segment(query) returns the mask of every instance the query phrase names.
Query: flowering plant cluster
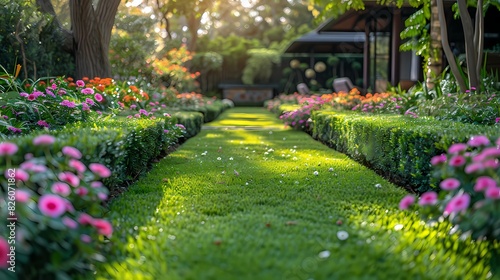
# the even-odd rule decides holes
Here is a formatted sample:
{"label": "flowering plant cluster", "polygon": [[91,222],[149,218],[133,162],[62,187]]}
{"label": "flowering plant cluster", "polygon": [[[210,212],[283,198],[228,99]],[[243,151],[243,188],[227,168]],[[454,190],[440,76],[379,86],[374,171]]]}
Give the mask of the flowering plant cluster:
{"label": "flowering plant cluster", "polygon": [[470,234],[473,239],[500,240],[500,137],[493,143],[485,136],[480,135],[472,137],[467,143],[459,143],[451,145],[446,154],[442,154],[432,158],[431,163],[435,168],[434,176],[439,182],[440,191],[430,191],[422,194],[418,199],[413,195],[408,195],[403,198],[398,206],[402,209],[407,209],[418,203],[420,212],[427,218],[432,220],[446,218],[464,234]]}
{"label": "flowering plant cluster", "polygon": [[318,96],[314,96],[309,98],[304,98],[300,100],[300,107],[297,109],[283,113],[280,117],[284,122],[285,126],[289,126],[295,129],[307,130],[310,128],[311,122],[310,118],[312,110],[317,110],[321,108],[326,100]]}
{"label": "flowering plant cluster", "polygon": [[192,53],[188,51],[186,46],[183,45],[179,48],[170,49],[161,59],[156,59],[151,62],[151,65],[153,69],[152,74],[154,80],[160,80],[165,84],[167,88],[174,88],[180,92],[189,92],[198,88],[199,86],[196,80],[201,74],[198,72],[192,73],[185,67],[185,63],[193,59]]}
{"label": "flowering plant cluster", "polygon": [[31,153],[24,154],[24,161],[18,164],[13,162],[18,156],[18,146],[10,142],[0,142],[0,159],[3,163],[0,193],[0,216],[4,221],[8,221],[8,227],[0,227],[0,278],[6,279],[15,272],[20,279],[48,278],[68,278],[70,274],[89,269],[92,260],[102,260],[103,256],[99,255],[105,240],[112,235],[113,229],[111,223],[100,217],[103,211],[102,202],[108,199],[108,189],[102,184],[101,179],[109,177],[111,173],[107,167],[98,163],[92,163],[87,166],[81,160],[84,156],[78,149],[65,145],[60,151],[54,149],[55,137],[48,135],[41,135],[34,138]]}
{"label": "flowering plant cluster", "polygon": [[165,143],[169,146],[176,143],[178,139],[183,137],[186,133],[186,128],[181,124],[177,124],[175,119],[167,112],[167,106],[164,104],[157,101],[155,102],[150,102],[146,104],[145,109],[143,109],[134,104],[130,105],[128,113],[127,118],[132,119],[139,119],[143,118],[150,119],[155,119],[158,117],[162,118],[165,122],[164,131],[164,136],[163,143]]}

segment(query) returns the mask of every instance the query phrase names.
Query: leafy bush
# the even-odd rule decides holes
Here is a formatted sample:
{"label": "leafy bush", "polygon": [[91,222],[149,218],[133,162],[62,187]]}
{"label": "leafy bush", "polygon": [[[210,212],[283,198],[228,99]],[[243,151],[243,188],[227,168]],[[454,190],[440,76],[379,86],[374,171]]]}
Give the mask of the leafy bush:
{"label": "leafy bush", "polygon": [[474,134],[485,134],[491,137],[499,136],[498,128],[478,125],[466,124],[450,121],[440,121],[427,118],[414,118],[398,115],[367,115],[351,112],[316,111],[312,113],[313,127],[312,136],[317,139],[367,165],[387,177],[395,181],[400,185],[409,187],[419,192],[429,191],[431,168],[429,162],[433,156],[440,154],[451,144],[464,141]]}
{"label": "leafy bush", "polygon": [[[0,216],[9,222],[9,226],[0,228],[0,274],[2,279],[7,279],[14,274],[20,279],[50,278],[67,279],[72,275],[88,270],[92,262],[105,260],[99,253],[105,242],[105,237],[110,237],[113,229],[109,222],[100,218],[103,214],[102,201],[107,199],[108,191],[100,180],[111,176],[111,171],[99,162],[86,165],[79,160],[87,156],[72,146],[65,146],[61,149],[54,149],[55,137],[48,135],[36,136],[22,155],[17,152],[19,147],[11,142],[0,142],[0,155],[3,162],[1,171],[5,177],[0,178],[1,185]],[[20,164],[14,164],[11,158],[15,153],[26,159]]]}
{"label": "leafy bush", "polygon": [[243,71],[242,80],[243,84],[247,84],[250,85],[256,83],[268,83],[272,74],[274,66],[280,62],[280,56],[278,51],[267,49],[250,49],[248,52],[249,57],[247,60],[246,65]]}
{"label": "leafy bush", "polygon": [[[451,231],[467,236],[471,236],[474,240],[483,240],[500,241],[500,166],[499,162],[500,156],[500,137],[492,144],[487,136],[477,135],[470,138],[467,143],[457,143],[450,146],[446,154],[435,155],[431,160],[434,170],[433,178],[439,182],[440,191],[434,190],[423,193],[418,200],[418,210],[425,219],[433,221],[449,220],[455,227]],[[414,195],[407,195],[400,202],[400,209],[409,209],[417,200]],[[500,252],[492,248],[491,268],[497,272],[500,272],[498,268],[500,263]]]}

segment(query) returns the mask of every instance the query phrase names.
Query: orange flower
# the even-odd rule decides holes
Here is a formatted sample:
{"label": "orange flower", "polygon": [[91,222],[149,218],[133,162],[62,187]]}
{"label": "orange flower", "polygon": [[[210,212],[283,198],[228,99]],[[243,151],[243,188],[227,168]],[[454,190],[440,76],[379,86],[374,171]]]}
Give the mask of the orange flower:
{"label": "orange flower", "polygon": [[145,99],[143,100],[149,100],[149,95],[145,92],[141,92],[141,96]]}
{"label": "orange flower", "polygon": [[96,87],[97,89],[97,90],[101,91],[101,92],[105,90],[105,86],[104,86],[100,84]]}
{"label": "orange flower", "polygon": [[15,79],[17,78],[19,74],[21,69],[21,65],[19,64],[17,64],[16,67],[14,79]]}
{"label": "orange flower", "polygon": [[86,82],[89,82],[89,78],[87,77],[83,77],[82,80]]}
{"label": "orange flower", "polygon": [[67,80],[69,82],[73,82],[74,80],[72,77],[68,77]]}

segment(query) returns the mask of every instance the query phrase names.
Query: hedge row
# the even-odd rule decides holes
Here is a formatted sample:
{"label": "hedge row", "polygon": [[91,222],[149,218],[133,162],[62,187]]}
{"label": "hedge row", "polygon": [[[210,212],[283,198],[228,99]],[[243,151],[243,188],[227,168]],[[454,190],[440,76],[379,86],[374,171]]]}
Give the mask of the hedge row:
{"label": "hedge row", "polygon": [[[55,151],[60,151],[63,146],[72,146],[80,150],[84,156],[81,161],[86,164],[97,162],[104,164],[112,171],[112,176],[103,180],[104,184],[111,190],[129,181],[136,179],[150,168],[153,160],[166,152],[168,148],[185,138],[194,136],[201,129],[200,114],[177,112],[176,116],[180,119],[172,118],[142,119],[133,119],[119,118],[102,120],[91,123],[76,123],[62,130],[42,131],[7,140],[17,144],[20,151],[28,151],[36,156],[45,154],[45,148],[33,145],[32,141],[37,136],[43,134],[49,134],[57,137],[57,142],[50,148]],[[184,136],[174,133],[165,133],[165,129],[173,126],[176,122],[186,125],[187,130]],[[12,158],[13,164],[19,164],[24,161],[23,154],[19,153]],[[5,157],[0,157],[0,165],[5,166]]]}
{"label": "hedge row", "polygon": [[314,122],[312,136],[339,151],[344,153],[368,166],[384,176],[402,186],[410,188],[418,192],[424,192],[435,186],[435,182],[430,181],[431,169],[430,161],[433,156],[444,153],[451,144],[465,142],[472,136],[482,134],[494,139],[500,136],[499,126],[487,126],[466,124],[450,121],[435,120],[428,118],[414,118],[398,115],[369,115],[361,113],[349,112],[315,111],[311,117]]}

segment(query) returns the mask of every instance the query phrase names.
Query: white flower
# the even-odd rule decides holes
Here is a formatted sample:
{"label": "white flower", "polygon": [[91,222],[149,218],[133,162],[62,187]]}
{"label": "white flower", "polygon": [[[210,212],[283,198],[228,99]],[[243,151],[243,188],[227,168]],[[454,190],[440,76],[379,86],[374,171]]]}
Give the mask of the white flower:
{"label": "white flower", "polygon": [[346,240],[349,236],[348,232],[344,231],[338,231],[337,234],[338,239],[341,240]]}
{"label": "white flower", "polygon": [[382,186],[382,185],[378,183],[378,184],[375,185],[376,188],[381,188]]}
{"label": "white flower", "polygon": [[327,170],[330,172],[333,172],[334,169],[331,167]]}
{"label": "white flower", "polygon": [[319,172],[317,171],[315,171],[312,173],[316,176],[320,175],[319,174]]}
{"label": "white flower", "polygon": [[318,254],[318,257],[324,259],[329,257],[330,256],[330,252],[327,250],[323,251]]}
{"label": "white flower", "polygon": [[228,159],[232,161],[233,159],[233,157],[231,157]]}
{"label": "white flower", "polygon": [[219,157],[216,159],[220,161],[221,159],[221,157]]}

